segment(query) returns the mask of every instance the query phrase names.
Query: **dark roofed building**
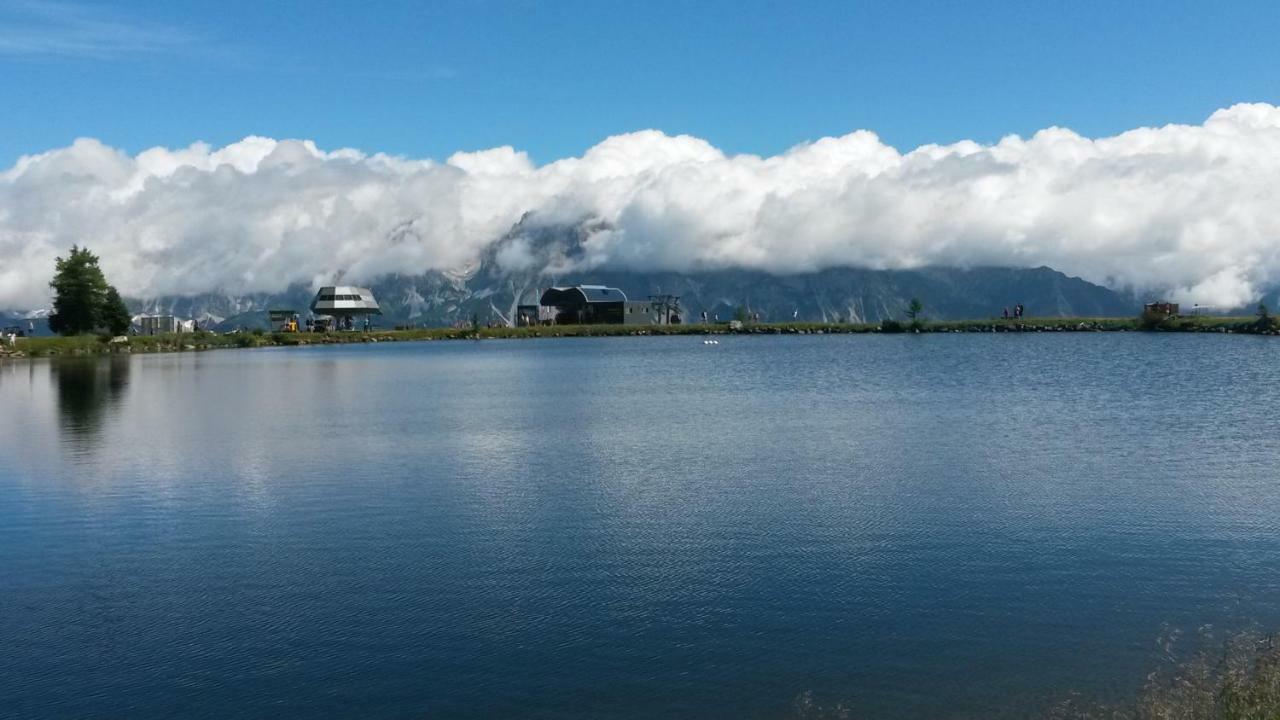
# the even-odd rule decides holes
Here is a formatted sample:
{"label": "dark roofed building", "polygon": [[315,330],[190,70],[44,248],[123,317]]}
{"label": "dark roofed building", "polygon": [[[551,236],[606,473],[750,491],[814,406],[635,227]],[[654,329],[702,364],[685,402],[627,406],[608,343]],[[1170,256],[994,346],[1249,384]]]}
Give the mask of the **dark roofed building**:
{"label": "dark roofed building", "polygon": [[[673,296],[655,296],[647,301],[629,301],[625,293],[619,289],[596,285],[580,285],[580,286],[548,288],[542,293],[536,313],[536,322],[540,324],[614,324],[643,325],[679,323],[679,299]],[[517,324],[532,324],[534,315],[532,306],[520,306]]]}
{"label": "dark roofed building", "polygon": [[551,315],[554,324],[624,324],[627,296],[619,289],[593,285],[582,285],[570,287],[553,287],[545,290],[540,299],[540,305],[552,309]]}

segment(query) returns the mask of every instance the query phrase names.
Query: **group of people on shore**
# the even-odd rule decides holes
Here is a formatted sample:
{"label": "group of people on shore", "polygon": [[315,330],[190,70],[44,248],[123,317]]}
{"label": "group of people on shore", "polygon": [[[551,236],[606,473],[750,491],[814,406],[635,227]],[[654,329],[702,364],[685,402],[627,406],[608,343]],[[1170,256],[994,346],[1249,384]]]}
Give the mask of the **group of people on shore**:
{"label": "group of people on shore", "polygon": [[1020,319],[1024,316],[1025,308],[1020,302],[1013,307],[1012,316],[1009,307],[1004,307],[1002,315],[1003,319]]}
{"label": "group of people on shore", "polygon": [[[366,315],[360,323],[352,316],[346,316],[333,318],[327,317],[307,317],[303,326],[308,333],[323,333],[331,330],[352,331],[362,328],[366,333],[372,329],[371,317]],[[296,318],[287,321],[282,329],[289,332],[297,332],[299,327]]]}

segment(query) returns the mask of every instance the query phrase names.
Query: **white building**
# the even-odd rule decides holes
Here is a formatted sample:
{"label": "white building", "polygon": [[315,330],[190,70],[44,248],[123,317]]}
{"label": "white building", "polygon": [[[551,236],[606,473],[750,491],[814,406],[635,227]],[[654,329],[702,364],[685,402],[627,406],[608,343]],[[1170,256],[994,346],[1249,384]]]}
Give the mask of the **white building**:
{"label": "white building", "polygon": [[152,335],[172,333],[178,332],[179,325],[174,315],[142,315],[138,320],[141,335]]}
{"label": "white building", "polygon": [[340,327],[354,328],[354,318],[360,316],[381,315],[381,310],[370,289],[352,286],[329,286],[320,288],[310,306],[312,313],[318,316],[330,316],[336,319]]}

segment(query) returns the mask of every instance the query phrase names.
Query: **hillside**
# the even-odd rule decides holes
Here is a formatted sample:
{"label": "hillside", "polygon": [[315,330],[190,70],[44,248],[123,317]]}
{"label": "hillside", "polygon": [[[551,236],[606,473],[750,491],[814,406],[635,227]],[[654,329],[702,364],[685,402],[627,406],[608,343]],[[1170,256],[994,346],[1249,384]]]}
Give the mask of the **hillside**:
{"label": "hillside", "polygon": [[[551,285],[604,284],[620,288],[633,300],[660,293],[679,296],[687,318],[696,320],[702,312],[728,320],[739,307],[768,321],[873,322],[900,318],[912,297],[922,300],[929,318],[940,320],[998,317],[1003,309],[1022,302],[1028,315],[1044,317],[1085,316],[1089,317],[1130,316],[1139,310],[1135,298],[1047,268],[959,268],[937,267],[909,270],[832,269],[784,276],[757,270],[721,269],[690,272],[615,270],[607,267],[584,271],[584,246],[600,226],[589,224],[540,226],[524,220],[499,240],[470,268],[460,272],[386,276],[369,283],[384,311],[380,325],[448,326],[477,318],[483,323],[503,323],[513,316],[518,303],[536,303],[542,289]],[[214,330],[265,326],[268,308],[289,308],[305,313],[314,292],[311,287],[296,283],[284,292],[243,295],[209,294],[128,300],[133,313],[162,313],[199,321],[202,327]]]}

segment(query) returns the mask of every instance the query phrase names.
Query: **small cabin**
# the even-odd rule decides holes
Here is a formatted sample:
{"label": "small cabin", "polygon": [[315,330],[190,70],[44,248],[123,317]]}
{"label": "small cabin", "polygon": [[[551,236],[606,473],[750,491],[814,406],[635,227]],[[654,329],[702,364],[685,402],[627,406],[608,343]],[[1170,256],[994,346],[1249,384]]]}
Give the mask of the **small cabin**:
{"label": "small cabin", "polygon": [[1152,317],[1168,318],[1179,315],[1179,304],[1161,301],[1159,302],[1145,303],[1143,312],[1145,316]]}
{"label": "small cabin", "polygon": [[517,306],[515,322],[516,327],[527,327],[540,324],[540,305],[521,304]]}
{"label": "small cabin", "polygon": [[148,335],[169,334],[178,332],[178,323],[174,315],[165,314],[163,315],[145,315],[140,317],[138,321],[141,335]]}
{"label": "small cabin", "polygon": [[273,309],[268,311],[268,317],[271,330],[277,332],[296,332],[299,330],[298,313],[290,309]]}

